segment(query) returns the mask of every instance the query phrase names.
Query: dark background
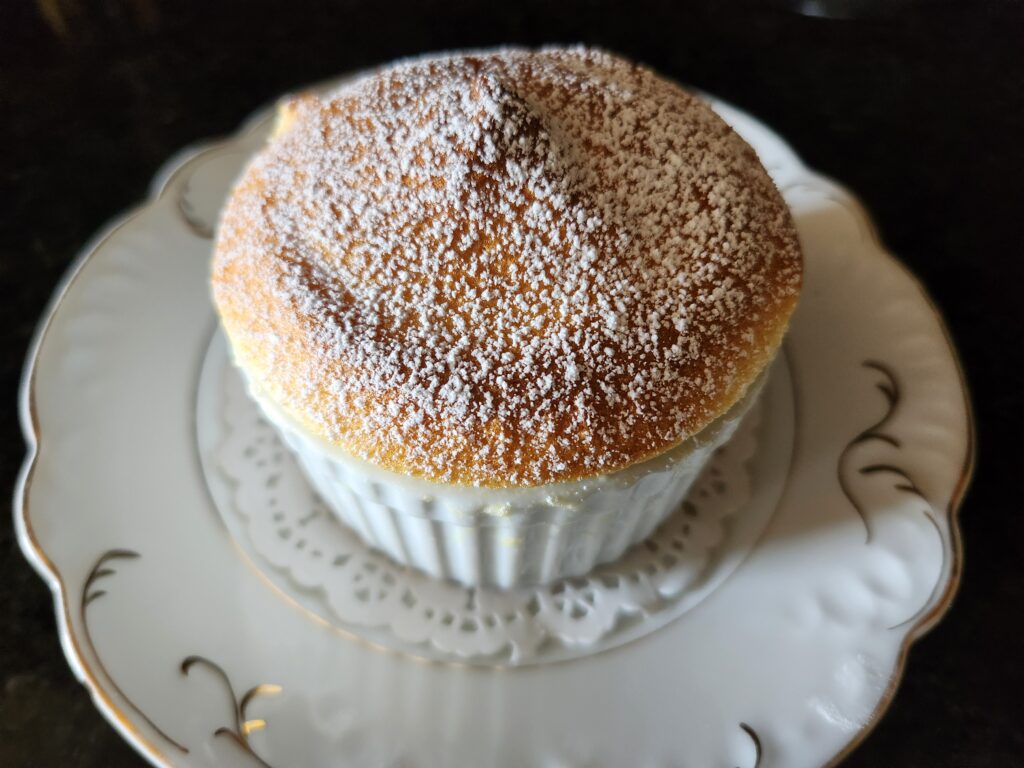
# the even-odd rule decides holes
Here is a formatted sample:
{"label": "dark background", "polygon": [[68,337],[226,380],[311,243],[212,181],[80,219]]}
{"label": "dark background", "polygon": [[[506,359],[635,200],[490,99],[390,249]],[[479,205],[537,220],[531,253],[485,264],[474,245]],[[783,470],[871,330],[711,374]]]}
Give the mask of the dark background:
{"label": "dark background", "polygon": [[[979,436],[978,472],[961,513],[967,565],[959,596],[945,621],[913,649],[903,684],[888,715],[844,765],[979,768],[1024,765],[1024,574],[1020,565],[1024,528],[1021,493],[1021,338],[1024,326],[1024,4],[1015,2],[946,3],[922,0],[766,0],[752,5],[733,2],[498,2],[482,10],[465,2],[382,0],[315,5],[297,1],[222,3],[146,0],[39,0],[35,2],[0,3],[0,334],[0,497],[9,498],[24,450],[15,408],[18,377],[33,326],[68,262],[96,229],[143,196],[153,171],[174,151],[196,140],[230,132],[255,108],[293,86],[411,53],[452,47],[585,41],[618,50],[747,109],[780,132],[811,166],[842,181],[865,201],[889,246],[921,277],[945,314],[972,386]],[[0,766],[140,766],[142,762],[100,718],[67,667],[58,644],[50,594],[22,558],[7,520],[0,524]]]}

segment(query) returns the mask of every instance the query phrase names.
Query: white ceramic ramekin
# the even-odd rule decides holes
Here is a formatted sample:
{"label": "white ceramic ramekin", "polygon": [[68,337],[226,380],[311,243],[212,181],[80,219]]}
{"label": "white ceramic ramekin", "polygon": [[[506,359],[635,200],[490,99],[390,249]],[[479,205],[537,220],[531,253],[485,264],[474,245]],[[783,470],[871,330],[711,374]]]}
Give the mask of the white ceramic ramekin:
{"label": "white ceramic ramekin", "polygon": [[713,451],[729,439],[762,388],[760,378],[738,404],[700,433],[666,453],[614,473],[578,481],[533,487],[479,488],[437,483],[388,471],[353,456],[304,429],[265,397],[249,390],[269,421],[276,427],[328,507],[370,545],[390,555],[395,560],[439,578],[452,579],[467,585],[509,588],[538,584],[586,573],[599,564],[616,559],[632,545],[646,538],[681,502]]}

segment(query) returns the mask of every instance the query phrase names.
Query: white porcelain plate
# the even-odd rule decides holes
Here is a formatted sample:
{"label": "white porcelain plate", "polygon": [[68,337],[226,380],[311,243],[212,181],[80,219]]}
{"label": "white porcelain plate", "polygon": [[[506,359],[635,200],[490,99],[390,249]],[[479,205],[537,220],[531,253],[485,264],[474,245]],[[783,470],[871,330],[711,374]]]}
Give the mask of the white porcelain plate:
{"label": "white porcelain plate", "polygon": [[[258,564],[224,524],[208,488],[197,448],[196,419],[200,372],[216,326],[207,286],[212,228],[230,182],[267,133],[265,112],[232,139],[174,157],[156,179],[150,200],[90,244],[58,291],[30,355],[22,393],[23,426],[30,446],[15,505],[21,547],[54,591],[62,641],[70,663],[108,719],[152,762],[169,766],[545,766],[724,766],[818,766],[839,759],[867,732],[893,696],[909,644],[941,618],[955,589],[961,562],[955,516],[972,464],[972,431],[964,384],[940,319],[919,285],[880,245],[867,217],[846,191],[806,169],[779,137],[745,114],[715,101],[714,106],[758,152],[792,207],[806,254],[806,288],[787,340],[785,392],[765,402],[766,420],[787,421],[793,457],[774,455],[779,440],[759,438],[750,505],[773,499],[763,533],[743,560],[683,614],[598,653],[515,668],[422,659],[325,619]],[[757,466],[778,466],[773,477],[759,479]]]}

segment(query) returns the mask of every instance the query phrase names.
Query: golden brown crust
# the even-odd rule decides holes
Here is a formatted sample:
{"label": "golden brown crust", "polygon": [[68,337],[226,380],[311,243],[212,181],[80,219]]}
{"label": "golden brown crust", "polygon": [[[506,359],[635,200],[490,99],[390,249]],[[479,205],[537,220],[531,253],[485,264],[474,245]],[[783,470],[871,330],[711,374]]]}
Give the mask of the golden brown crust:
{"label": "golden brown crust", "polygon": [[698,432],[735,403],[776,352],[798,297],[801,269],[798,241],[784,202],[751,149],[698,99],[637,66],[599,52],[575,51],[510,51],[405,63],[316,99],[293,103],[277,137],[256,157],[231,195],[218,234],[213,274],[215,300],[237,360],[255,386],[315,435],[388,469],[438,481],[491,486],[536,485],[606,473],[654,456]]}

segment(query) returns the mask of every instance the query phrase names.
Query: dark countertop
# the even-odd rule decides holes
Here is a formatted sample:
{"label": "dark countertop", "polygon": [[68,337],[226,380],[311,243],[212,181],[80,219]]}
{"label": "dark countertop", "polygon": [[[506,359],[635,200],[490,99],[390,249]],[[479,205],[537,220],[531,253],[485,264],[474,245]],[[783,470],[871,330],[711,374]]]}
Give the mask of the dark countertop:
{"label": "dark countertop", "polygon": [[[142,197],[153,172],[172,152],[191,142],[232,131],[251,110],[288,88],[405,54],[454,47],[583,40],[621,51],[752,112],[788,139],[809,165],[847,184],[871,209],[886,243],[921,277],[946,316],[973,390],[980,448],[977,474],[961,514],[967,563],[960,594],[946,619],[913,649],[902,686],[882,724],[845,763],[850,766],[992,768],[1024,764],[1024,570],[1019,566],[1024,524],[1017,484],[1021,471],[1021,334],[1024,330],[1024,5],[1010,0],[969,3],[903,0],[767,0],[753,5],[730,2],[507,2],[481,12],[467,2],[251,3],[241,4],[147,0],[37,0],[0,9],[0,192],[0,373],[6,407],[0,410],[3,495],[9,499],[24,450],[14,402],[27,342],[42,308],[69,261],[97,228]],[[20,555],[9,521],[0,532],[0,766],[114,767],[144,764],[94,710],[61,656],[49,592]],[[846,12],[846,19],[814,17],[824,7]]]}

